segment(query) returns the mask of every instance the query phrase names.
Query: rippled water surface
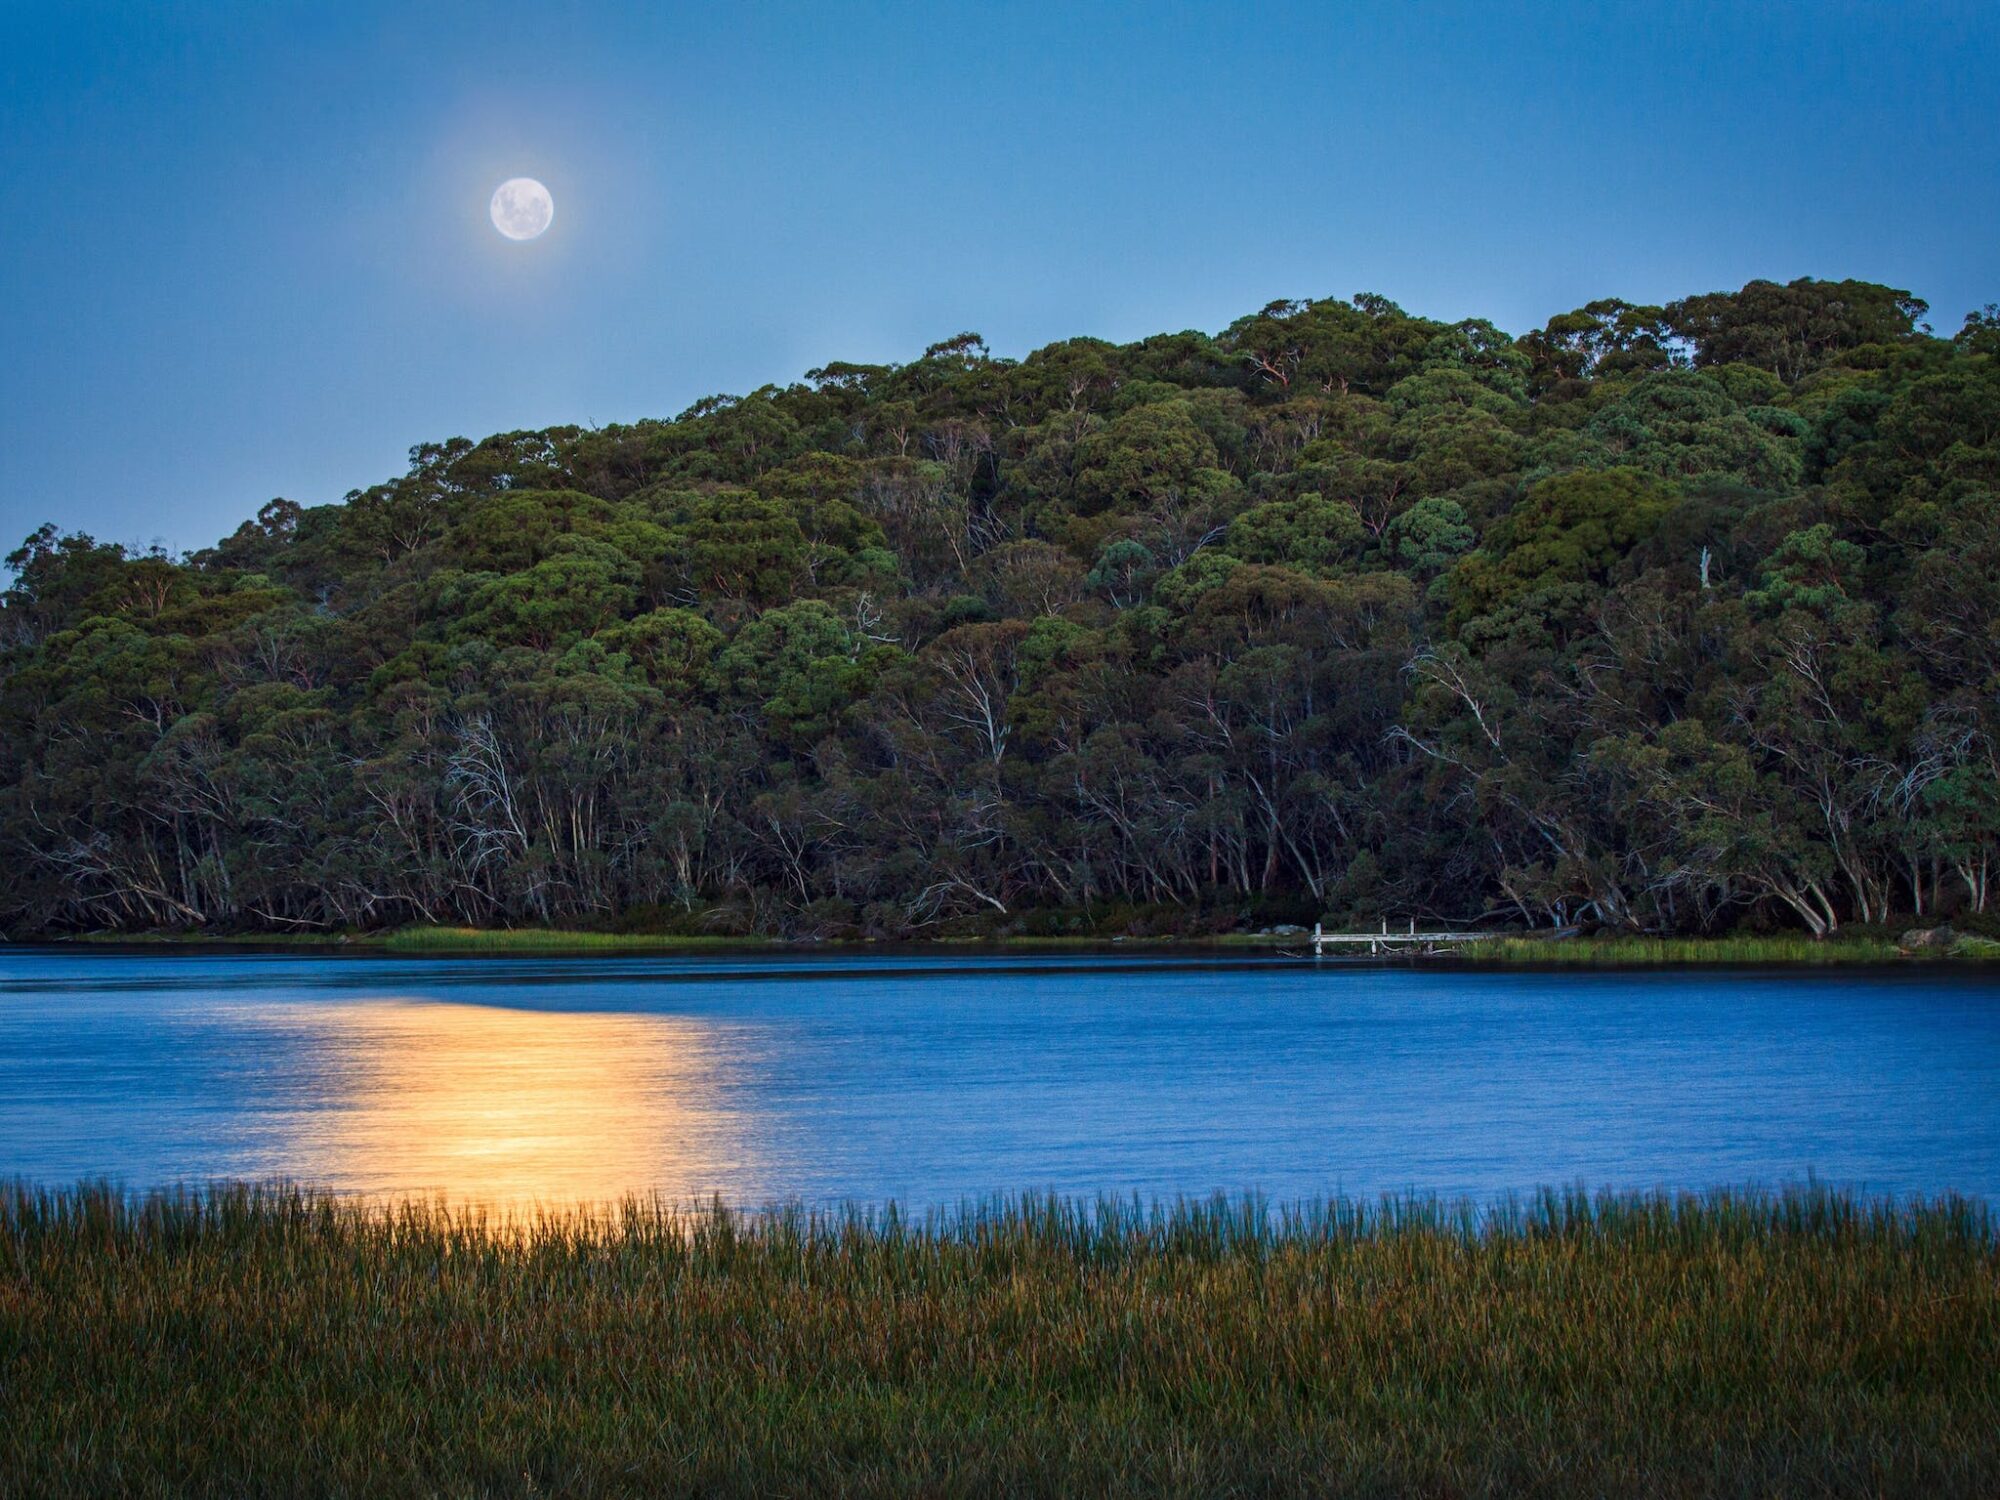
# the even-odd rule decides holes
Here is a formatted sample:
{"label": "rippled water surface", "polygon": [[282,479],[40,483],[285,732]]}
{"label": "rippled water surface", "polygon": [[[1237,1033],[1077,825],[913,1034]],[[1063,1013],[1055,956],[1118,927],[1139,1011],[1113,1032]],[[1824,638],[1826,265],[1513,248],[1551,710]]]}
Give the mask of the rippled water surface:
{"label": "rippled water surface", "polygon": [[1409,1190],[1484,1198],[1552,1183],[1651,1189],[1821,1180],[1888,1193],[1962,1191],[2000,1201],[2000,976],[1972,970],[1572,974],[1374,968],[1293,961],[915,956],[464,960],[84,953],[0,949],[0,1174],[51,1184],[104,1176],[135,1188],[226,1178],[284,1177],[373,1194],[435,1193],[509,1207],[654,1193],[746,1203],[895,1199],[922,1207],[1023,1187],[1158,1196],[1258,1189],[1278,1198]]}

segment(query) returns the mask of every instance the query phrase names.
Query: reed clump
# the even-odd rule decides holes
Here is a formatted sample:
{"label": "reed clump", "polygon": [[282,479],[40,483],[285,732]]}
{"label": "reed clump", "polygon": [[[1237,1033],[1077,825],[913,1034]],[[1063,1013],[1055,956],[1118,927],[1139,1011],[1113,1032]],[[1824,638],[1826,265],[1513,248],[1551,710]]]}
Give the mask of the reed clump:
{"label": "reed clump", "polygon": [[1667,1198],[1553,1193],[1483,1211],[1425,1201],[1329,1202],[1276,1210],[1252,1198],[1157,1206],[1022,1196],[945,1214],[686,1211],[654,1202],[510,1221],[423,1203],[375,1209],[287,1188],[231,1188],[153,1197],[0,1189],[0,1494],[875,1495],[1991,1495],[2000,1491],[2000,1251],[1987,1209],[1958,1199],[1903,1206],[1818,1191]]}

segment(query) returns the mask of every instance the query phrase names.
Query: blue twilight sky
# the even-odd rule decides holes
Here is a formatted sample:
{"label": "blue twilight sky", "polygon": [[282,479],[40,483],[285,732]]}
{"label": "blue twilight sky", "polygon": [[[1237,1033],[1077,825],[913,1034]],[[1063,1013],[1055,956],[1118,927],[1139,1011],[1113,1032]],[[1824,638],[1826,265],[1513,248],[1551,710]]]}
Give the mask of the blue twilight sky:
{"label": "blue twilight sky", "polygon": [[[1434,317],[1485,315],[1516,333],[1598,295],[1649,300],[1803,274],[1883,280],[1929,299],[1940,332],[2000,293],[2000,7],[1989,3],[895,4],[192,3],[0,0],[0,549],[46,518],[132,544],[205,545],[276,494],[315,504],[400,472],[413,442],[533,426],[672,415],[701,395],[787,381],[828,359],[898,360],[965,328],[1012,356],[1059,337],[1217,328],[1276,297],[1378,291]],[[529,244],[502,241],[485,218],[493,186],[514,174],[540,177],[557,202],[553,229]]]}

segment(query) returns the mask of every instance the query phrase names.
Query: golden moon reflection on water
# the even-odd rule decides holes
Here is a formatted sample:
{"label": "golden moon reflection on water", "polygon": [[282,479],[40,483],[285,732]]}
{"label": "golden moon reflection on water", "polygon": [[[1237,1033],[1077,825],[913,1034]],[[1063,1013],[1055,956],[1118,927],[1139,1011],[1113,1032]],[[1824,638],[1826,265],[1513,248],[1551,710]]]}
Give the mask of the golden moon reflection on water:
{"label": "golden moon reflection on water", "polygon": [[614,1205],[628,1195],[686,1205],[716,1196],[742,1203],[753,1182],[744,1133],[717,1094],[715,1034],[705,1024],[679,1017],[518,1009],[414,1000],[378,1000],[323,1009],[288,1008],[282,1024],[306,1027],[335,1096],[326,1107],[302,1113],[282,1152],[282,1174],[313,1185],[383,1200],[433,1198],[506,1216]]}

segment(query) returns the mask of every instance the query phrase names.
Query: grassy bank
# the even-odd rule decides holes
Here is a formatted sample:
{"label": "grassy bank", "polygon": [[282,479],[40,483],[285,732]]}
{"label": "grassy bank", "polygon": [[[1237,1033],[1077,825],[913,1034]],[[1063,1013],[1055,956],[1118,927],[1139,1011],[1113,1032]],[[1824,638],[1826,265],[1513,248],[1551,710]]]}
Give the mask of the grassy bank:
{"label": "grassy bank", "polygon": [[462,927],[412,926],[390,932],[371,940],[373,944],[391,953],[495,954],[553,952],[697,952],[757,945],[766,939],[669,934],[628,934],[539,928],[489,929]]}
{"label": "grassy bank", "polygon": [[1693,1200],[1548,1198],[1486,1219],[1424,1205],[1322,1206],[1273,1220],[1240,1203],[1151,1211],[1026,1200],[915,1225],[894,1217],[741,1219],[629,1206],[620,1218],[550,1218],[510,1236],[424,1206],[379,1213],[298,1195],[240,1192],[137,1204],[103,1192],[0,1194],[0,1493],[432,1493],[445,1495],[860,1494],[1990,1495],[2000,1488],[2000,1254],[1985,1210],[1951,1202],[1906,1212],[1823,1194]]}
{"label": "grassy bank", "polygon": [[1500,939],[1465,950],[1470,957],[1505,963],[1592,966],[1799,964],[1809,965],[1889,962],[1905,957],[1892,940],[1867,938],[1813,939],[1805,936],[1664,939],[1630,938],[1580,938],[1564,940]]}
{"label": "grassy bank", "polygon": [[371,940],[364,935],[315,931],[248,932],[168,931],[146,932],[99,931],[58,935],[49,938],[25,937],[24,942],[44,941],[114,947],[137,947],[194,948],[201,947],[318,949],[355,942],[367,947]]}

